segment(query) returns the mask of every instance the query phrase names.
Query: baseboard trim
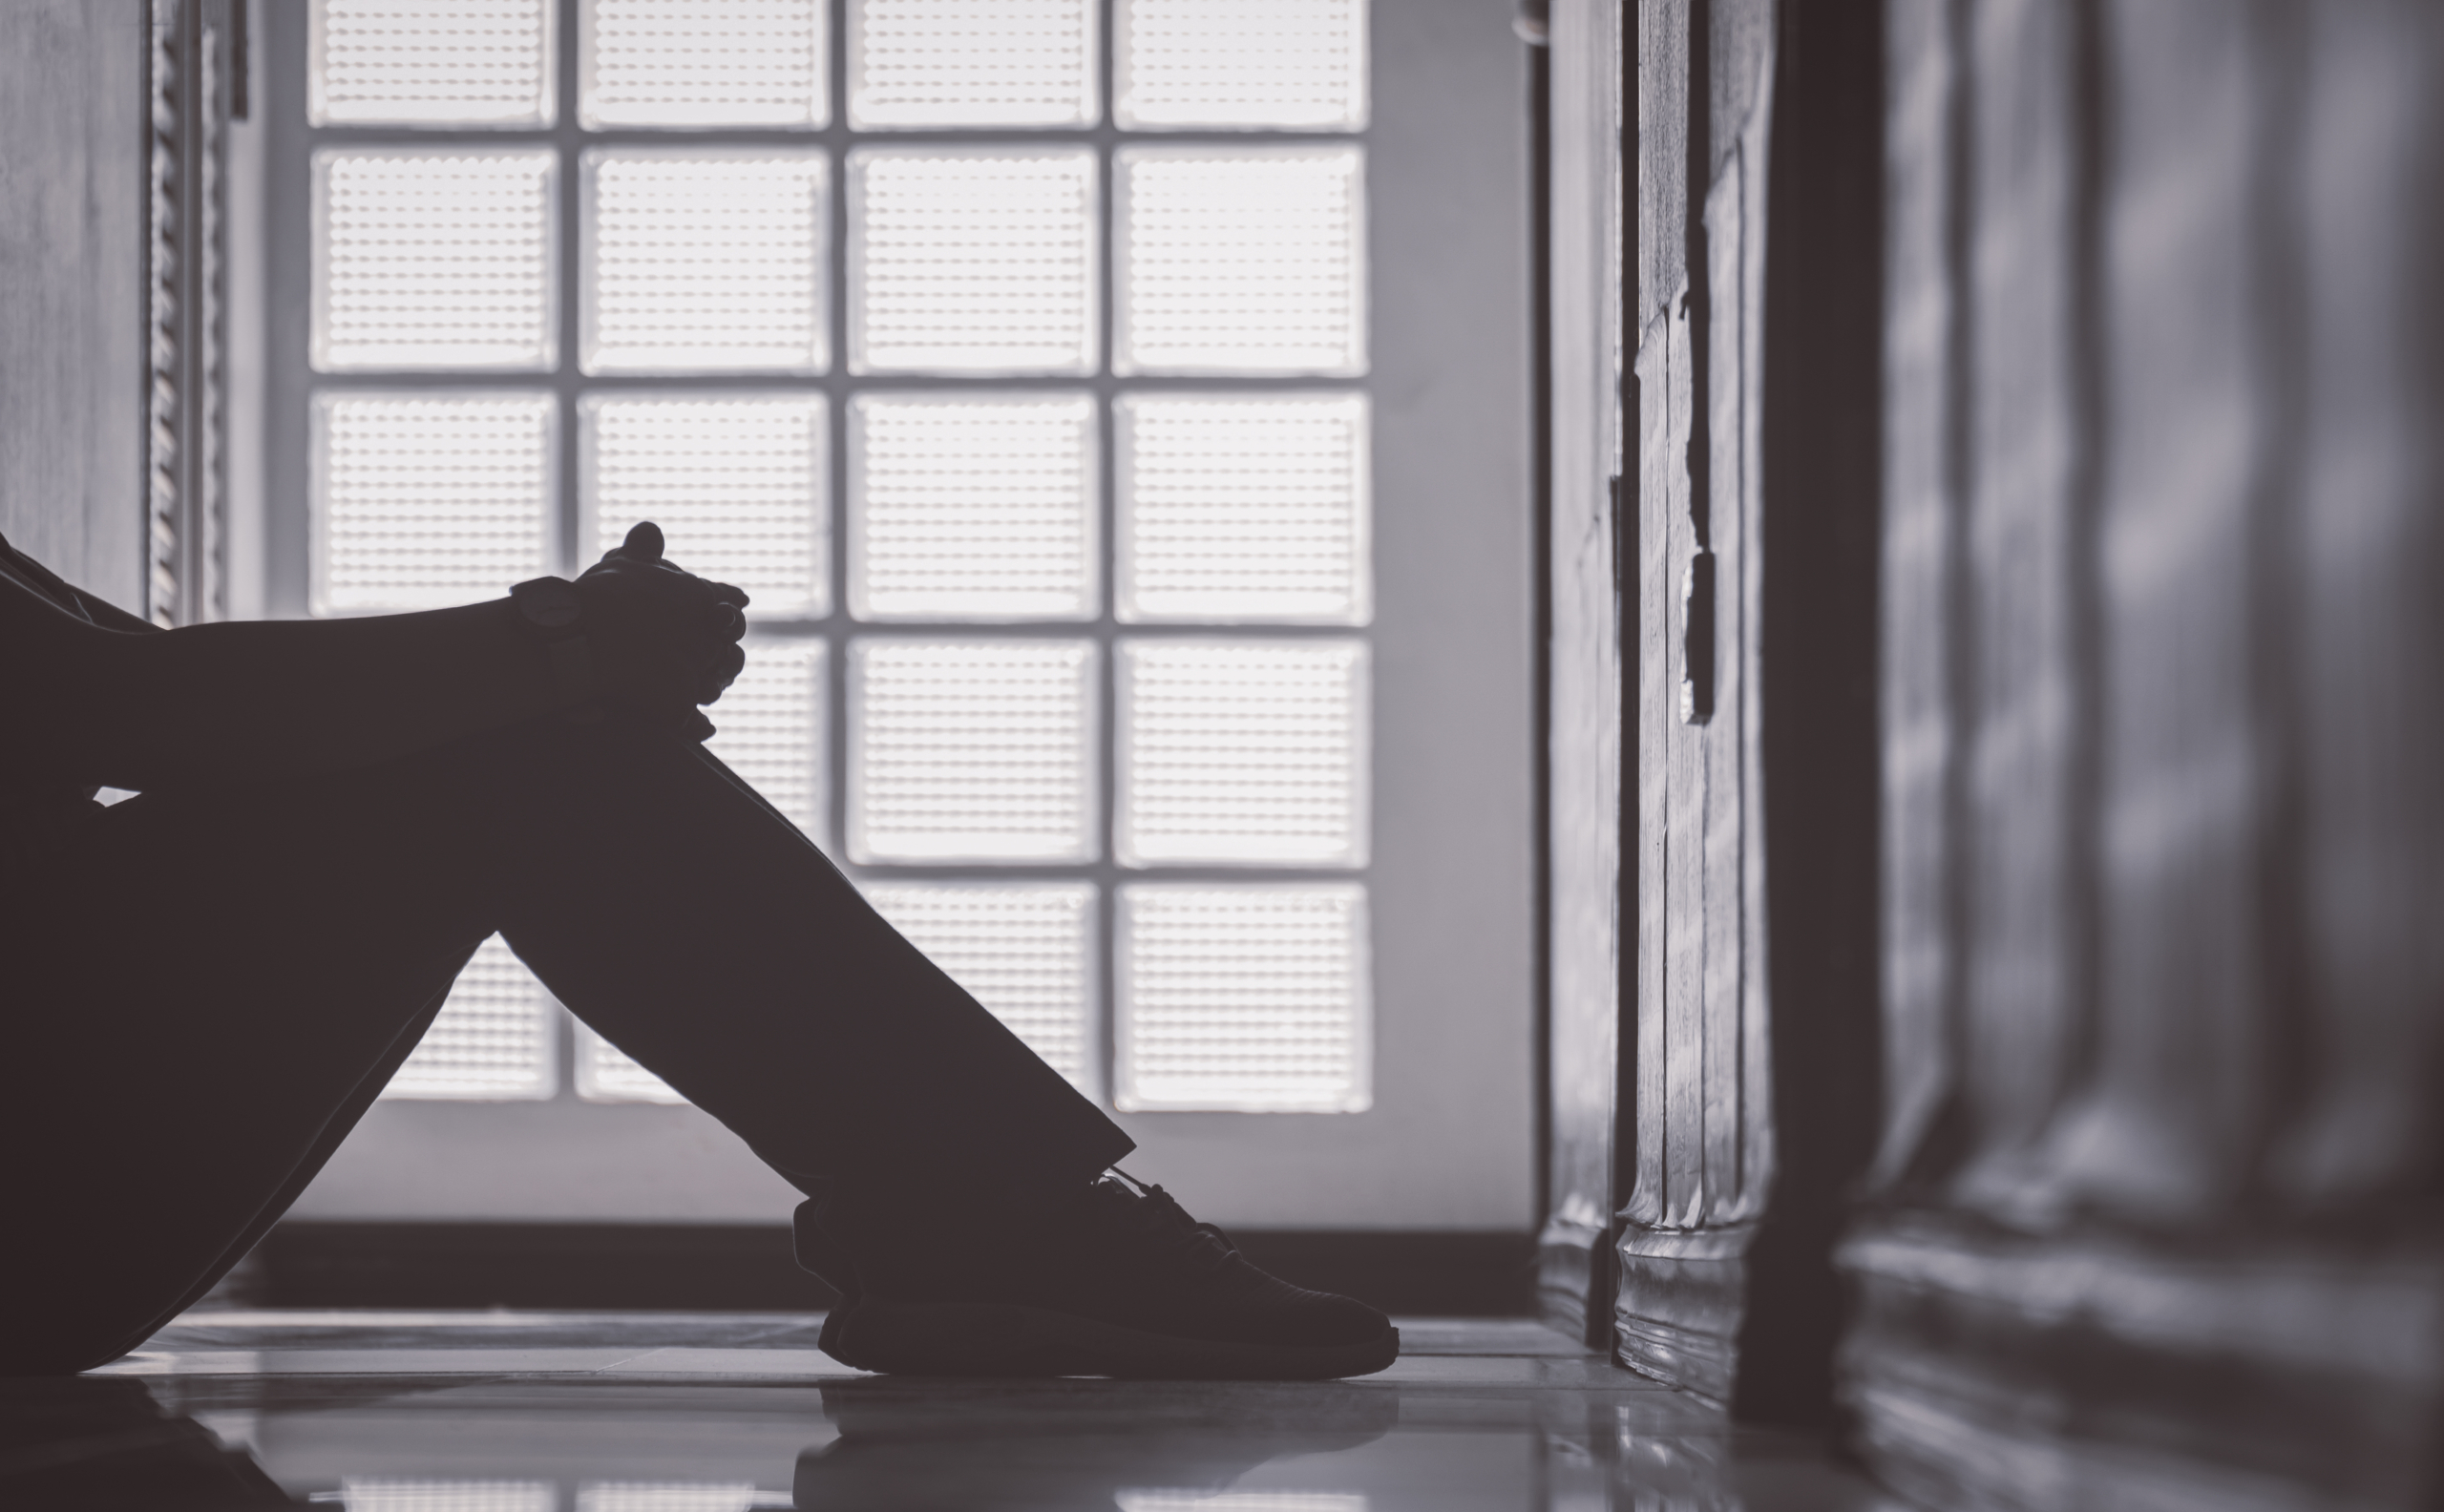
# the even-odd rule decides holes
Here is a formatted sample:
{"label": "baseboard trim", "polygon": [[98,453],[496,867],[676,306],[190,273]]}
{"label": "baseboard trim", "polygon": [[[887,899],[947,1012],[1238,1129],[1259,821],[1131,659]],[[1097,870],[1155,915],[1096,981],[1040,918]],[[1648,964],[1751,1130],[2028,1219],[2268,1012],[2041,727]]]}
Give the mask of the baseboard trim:
{"label": "baseboard trim", "polygon": [[[795,1267],[787,1226],[510,1223],[356,1223],[298,1221],[278,1225],[251,1258],[252,1283],[221,1300],[276,1307],[817,1312],[837,1299],[828,1285]],[[1352,1295],[1390,1312],[1419,1315],[1520,1316],[1533,1312],[1534,1241],[1527,1234],[1498,1231],[1350,1231],[1254,1230],[1232,1235],[1250,1260],[1297,1284]]]}
{"label": "baseboard trim", "polygon": [[1557,1212],[1548,1221],[1536,1238],[1536,1314],[1548,1326],[1592,1348],[1610,1349],[1610,1320],[1603,1299],[1611,1293],[1608,1268],[1610,1235],[1604,1228]]}
{"label": "baseboard trim", "polygon": [[1754,1230],[1745,1228],[1691,1231],[1630,1229],[1620,1240],[1617,1253],[1618,1288],[1614,1310],[1618,1360],[1630,1369],[1718,1404],[1730,1403],[1738,1381],[1738,1338],[1747,1305],[1747,1267],[1744,1256]]}
{"label": "baseboard trim", "polygon": [[1842,1388],[1861,1452],[1886,1482],[1927,1503],[2038,1512],[2140,1505],[2154,1512],[2293,1512],[2427,1506],[2440,1484],[2433,1427],[2444,1406],[2444,1247],[2433,1240],[2373,1245],[2224,1234],[2194,1247],[2124,1235],[2024,1236],[1940,1214],[1886,1215],[1854,1234],[1839,1255],[1857,1295],[1857,1318],[1841,1354]]}

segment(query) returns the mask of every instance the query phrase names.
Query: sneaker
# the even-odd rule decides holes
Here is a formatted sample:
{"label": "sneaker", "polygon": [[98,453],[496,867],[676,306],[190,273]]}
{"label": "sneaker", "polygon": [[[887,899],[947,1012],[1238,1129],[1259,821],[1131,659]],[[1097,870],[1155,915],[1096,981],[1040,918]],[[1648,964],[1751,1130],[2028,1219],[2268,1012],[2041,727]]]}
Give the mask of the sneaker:
{"label": "sneaker", "polygon": [[982,1234],[911,1243],[893,1225],[825,1200],[801,1206],[796,1228],[799,1262],[844,1293],[820,1332],[821,1349],[847,1365],[887,1374],[987,1376],[1104,1376],[1128,1378],[1324,1379],[1380,1372],[1399,1356],[1399,1334],[1382,1313],[1348,1298],[1296,1287],[1250,1264],[1216,1226],[1195,1222],[1163,1189],[1114,1173],[1052,1210],[1037,1210]]}

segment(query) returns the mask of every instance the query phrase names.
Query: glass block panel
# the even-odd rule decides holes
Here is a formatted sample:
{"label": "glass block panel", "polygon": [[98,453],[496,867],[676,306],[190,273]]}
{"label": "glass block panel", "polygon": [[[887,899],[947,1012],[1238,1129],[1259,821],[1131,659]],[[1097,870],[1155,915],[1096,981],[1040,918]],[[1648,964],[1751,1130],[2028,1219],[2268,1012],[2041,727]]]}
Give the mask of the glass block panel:
{"label": "glass block panel", "polygon": [[811,838],[823,833],[826,745],[823,717],[828,645],[820,640],[750,638],[746,643],[747,663],[738,680],[705,712],[718,731],[706,746]]}
{"label": "glass block panel", "polygon": [[342,1480],[341,1502],[347,1512],[558,1512],[558,1484],[549,1480],[389,1479],[348,1477]]}
{"label": "glass block panel", "polygon": [[828,228],[826,158],[815,151],[622,149],[587,152],[581,169],[585,230],[581,264],[581,365],[590,373],[736,371],[821,372],[830,364],[823,267]]}
{"label": "glass block panel", "polygon": [[682,1104],[687,1101],[666,1082],[587,1026],[576,1024],[579,1040],[575,1069],[577,1089],[581,1099],[592,1102]]}
{"label": "glass block panel", "polygon": [[963,148],[952,150],[862,149],[849,157],[851,367],[857,372],[1091,373],[1096,367],[1097,178],[1094,154],[1082,149]]}
{"label": "glass block panel", "polygon": [[1350,148],[1122,148],[1113,155],[1117,257],[1115,372],[1357,376],[1367,368],[1363,153]]}
{"label": "glass block panel", "polygon": [[579,11],[579,118],[584,127],[711,128],[722,127],[818,128],[828,123],[828,20],[822,0],[584,0]]}
{"label": "glass block panel", "polygon": [[1081,862],[1093,859],[1097,743],[1093,704],[1097,652],[1089,641],[1021,640],[976,641],[864,640],[853,644],[849,688],[849,851],[854,861],[998,861]]}
{"label": "glass block panel", "polygon": [[650,518],[664,529],[670,557],[695,574],[748,590],[751,615],[823,616],[829,609],[828,409],[820,395],[590,396],[580,402],[581,506],[593,521],[592,557],[617,547],[634,524]]}
{"label": "glass block panel", "polygon": [[859,619],[1083,620],[1094,617],[1098,569],[1095,528],[1096,410],[1088,394],[998,397],[864,394],[851,405],[851,603]]}
{"label": "glass block panel", "polygon": [[553,496],[557,405],[550,394],[436,395],[325,393],[315,400],[312,433],[313,607],[319,613],[427,609],[501,597],[516,582],[548,572],[549,521]]}
{"label": "glass block panel", "polygon": [[1371,618],[1369,430],[1367,399],[1358,394],[1257,396],[1125,395],[1115,403],[1118,548],[1116,615],[1122,621],[1258,621],[1359,624]]}
{"label": "glass block panel", "polygon": [[1126,129],[1223,128],[1352,131],[1364,128],[1367,117],[1367,0],[1115,0],[1115,120]]}
{"label": "glass block panel", "polygon": [[879,914],[1071,1082],[1086,1090],[1095,962],[1095,889],[1089,883],[868,883],[863,890]]}
{"label": "glass block panel", "polygon": [[1136,884],[1121,888],[1117,902],[1116,1106],[1124,1110],[1211,1110],[1253,1112],[1358,1112],[1371,1105],[1371,997],[1366,893],[1361,885]]}
{"label": "glass block panel", "polygon": [[1096,6],[1089,0],[848,0],[850,123],[856,129],[1090,126],[1098,117],[1094,72]]}
{"label": "glass block panel", "polygon": [[556,156],[548,150],[489,153],[366,149],[320,151],[313,158],[311,361],[319,371],[420,368],[548,369],[557,362],[555,251]]}
{"label": "glass block panel", "polygon": [[1116,683],[1118,796],[1113,847],[1124,867],[1197,863],[1355,867],[1365,865],[1368,840],[1368,653],[1357,640],[1133,640],[1120,643]]}
{"label": "glass block panel", "polygon": [[400,125],[440,127],[541,127],[553,124],[555,110],[551,58],[554,6],[548,0],[311,0],[308,10],[307,110],[315,125]]}
{"label": "glass block panel", "polygon": [[442,1010],[381,1095],[389,1099],[537,1100],[551,1098],[556,1081],[553,1034],[558,1012],[554,998],[496,934],[481,945],[456,980]]}

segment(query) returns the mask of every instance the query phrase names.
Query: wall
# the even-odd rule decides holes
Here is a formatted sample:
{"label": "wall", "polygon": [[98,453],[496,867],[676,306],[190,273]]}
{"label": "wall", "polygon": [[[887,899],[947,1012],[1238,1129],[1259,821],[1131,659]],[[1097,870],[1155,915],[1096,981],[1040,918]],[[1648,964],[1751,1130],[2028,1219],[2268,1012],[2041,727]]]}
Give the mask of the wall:
{"label": "wall", "polygon": [[65,578],[135,613],[143,610],[144,429],[144,199],[146,7],[140,0],[13,0],[0,10],[0,535]]}
{"label": "wall", "polygon": [[1867,1460],[1887,1482],[1932,1505],[2033,1509],[2433,1506],[2444,1354],[2444,1251],[2436,1245],[2438,1031],[2444,1031],[2444,516],[2434,423],[2444,373],[2437,267],[2444,266],[2444,13],[2390,0],[2230,5],[2218,0],[1895,0],[1888,8],[1885,598],[1886,1124],[1875,1195],[1844,1253],[1859,1294],[1844,1385]]}

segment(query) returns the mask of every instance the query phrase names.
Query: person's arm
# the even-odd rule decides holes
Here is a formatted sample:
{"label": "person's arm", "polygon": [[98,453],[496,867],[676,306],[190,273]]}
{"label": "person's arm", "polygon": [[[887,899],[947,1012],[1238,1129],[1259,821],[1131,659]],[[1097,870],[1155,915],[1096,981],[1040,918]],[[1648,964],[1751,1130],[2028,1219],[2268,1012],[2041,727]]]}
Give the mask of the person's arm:
{"label": "person's arm", "polygon": [[[430,612],[351,620],[218,623],[139,633],[93,626],[11,585],[0,591],[0,685],[22,703],[13,712],[30,737],[17,750],[47,777],[137,789],[236,776],[276,776],[355,767],[430,747],[466,734],[543,715],[566,704],[542,644],[528,634],[510,599]],[[658,531],[647,554],[614,555],[578,581],[600,695],[675,726],[724,689],[742,664],[743,594],[662,564]]]}

